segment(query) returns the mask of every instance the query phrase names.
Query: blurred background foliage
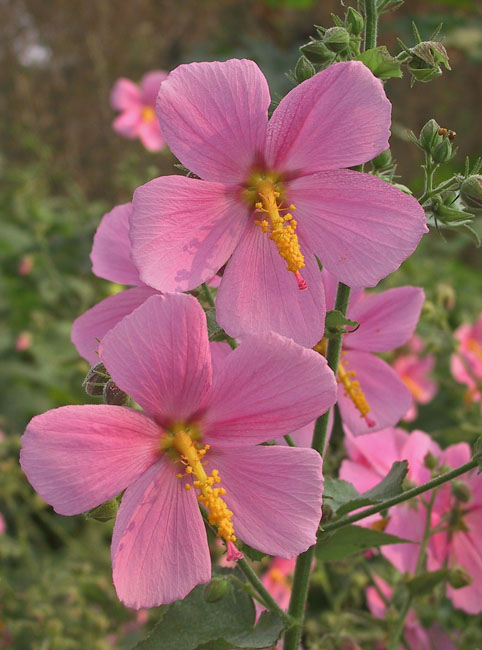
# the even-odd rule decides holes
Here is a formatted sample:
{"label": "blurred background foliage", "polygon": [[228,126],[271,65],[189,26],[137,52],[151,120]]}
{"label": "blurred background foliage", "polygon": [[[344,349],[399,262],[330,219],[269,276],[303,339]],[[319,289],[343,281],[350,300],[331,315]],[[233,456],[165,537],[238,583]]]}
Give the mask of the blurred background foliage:
{"label": "blurred background foliage", "polygon": [[[89,255],[93,234],[103,214],[116,204],[129,200],[135,187],[160,174],[177,173],[169,150],[150,155],[137,141],[126,141],[112,131],[109,92],[120,75],[137,81],[149,69],[170,69],[183,62],[243,57],[255,59],[267,76],[275,99],[292,87],[285,73],[296,64],[298,49],[314,32],[313,24],[332,26],[330,12],[342,13],[338,0],[138,0],[129,3],[112,0],[73,2],[66,0],[0,0],[0,252],[2,271],[0,282],[0,427],[6,435],[0,443],[0,513],[5,518],[6,532],[0,536],[0,646],[27,650],[130,647],[146,624],[118,603],[111,584],[109,552],[110,524],[57,516],[33,493],[17,464],[19,437],[31,416],[50,408],[89,400],[80,386],[88,365],[79,358],[69,339],[72,320],[117,288],[91,275]],[[407,138],[407,129],[417,132],[430,117],[457,132],[458,154],[445,173],[462,169],[465,155],[474,158],[481,148],[480,109],[480,63],[482,59],[482,18],[478,0],[408,0],[398,11],[381,17],[379,41],[394,54],[399,51],[395,36],[412,46],[411,20],[415,20],[423,37],[428,38],[440,21],[453,69],[429,84],[410,85],[408,76],[385,84],[393,105],[392,153],[398,162],[399,180],[417,192],[422,188],[421,153]],[[412,284],[425,287],[428,302],[418,331],[437,358],[437,378],[442,388],[433,402],[422,408],[415,426],[431,433],[442,445],[475,438],[480,419],[479,405],[464,405],[465,388],[450,378],[448,357],[453,347],[451,332],[463,321],[473,322],[482,311],[482,267],[480,253],[470,239],[455,233],[445,241],[433,231],[398,273],[384,281],[384,287]],[[359,606],[359,581],[367,578],[353,566],[336,566],[314,580],[320,603],[329,598],[329,584],[337,595],[335,610],[322,621],[325,629],[340,627],[338,615],[345,606]],[[473,625],[461,622],[472,644]],[[348,630],[353,621],[342,619]],[[309,638],[316,637],[312,623]]]}

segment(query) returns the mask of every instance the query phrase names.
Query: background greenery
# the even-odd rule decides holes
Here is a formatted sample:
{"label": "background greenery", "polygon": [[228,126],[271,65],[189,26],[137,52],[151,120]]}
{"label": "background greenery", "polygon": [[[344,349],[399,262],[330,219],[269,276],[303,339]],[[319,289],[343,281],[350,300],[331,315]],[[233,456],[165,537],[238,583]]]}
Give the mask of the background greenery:
{"label": "background greenery", "polygon": [[[149,69],[170,69],[182,62],[243,57],[255,59],[268,77],[274,98],[292,87],[285,74],[297,62],[298,48],[314,32],[313,24],[331,26],[330,11],[342,13],[338,1],[286,0],[140,0],[130,3],[108,0],[73,2],[66,0],[5,0],[0,3],[0,111],[0,251],[2,270],[0,282],[0,427],[6,435],[0,446],[0,511],[6,522],[6,533],[0,536],[0,646],[18,649],[127,648],[143,634],[144,622],[118,604],[111,584],[109,550],[111,524],[57,516],[33,493],[17,464],[19,438],[28,420],[35,414],[60,405],[87,402],[81,383],[88,368],[69,341],[72,320],[117,288],[91,275],[89,255],[92,237],[103,214],[114,205],[129,200],[135,187],[158,175],[175,172],[173,156],[166,150],[156,155],[144,151],[138,141],[126,141],[111,130],[110,88],[120,75],[137,80]],[[395,34],[412,45],[411,20],[415,20],[425,38],[442,21],[452,69],[428,85],[418,83],[411,90],[408,77],[385,85],[393,104],[392,154],[398,159],[401,181],[417,192],[421,189],[420,152],[406,137],[407,128],[417,132],[430,117],[456,131],[459,151],[451,169],[462,169],[464,157],[481,151],[479,66],[482,58],[482,20],[475,0],[407,1],[399,11],[382,16],[379,42],[397,53]],[[471,240],[457,233],[444,241],[432,231],[399,272],[385,281],[384,286],[416,285],[425,287],[428,302],[419,331],[438,358],[437,373],[441,388],[433,403],[421,408],[416,426],[432,433],[441,444],[474,439],[480,416],[478,405],[464,406],[464,388],[452,381],[448,369],[453,330],[463,321],[473,321],[482,311],[482,266],[480,254]],[[315,577],[308,641],[316,649],[318,630],[360,630],[360,619],[346,615],[353,608],[364,608],[361,590],[367,575],[353,563],[337,563]],[[454,623],[464,629],[466,648],[474,648],[476,628],[461,615]],[[328,603],[332,611],[321,619],[317,612]],[[339,461],[339,454],[333,454],[332,467]]]}

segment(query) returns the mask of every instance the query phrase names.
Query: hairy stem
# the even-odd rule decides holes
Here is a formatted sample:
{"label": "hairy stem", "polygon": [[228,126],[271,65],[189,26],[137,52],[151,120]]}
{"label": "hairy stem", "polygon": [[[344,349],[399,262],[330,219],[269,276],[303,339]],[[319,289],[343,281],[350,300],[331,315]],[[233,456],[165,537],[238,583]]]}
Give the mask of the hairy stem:
{"label": "hairy stem", "polygon": [[255,572],[247,561],[245,558],[238,560],[237,565],[239,567],[253,587],[260,596],[270,611],[277,613],[285,623],[290,623],[290,618],[283,609],[282,610],[262,583]]}
{"label": "hairy stem", "polygon": [[365,50],[371,49],[376,47],[377,38],[378,16],[377,4],[376,0],[365,0],[365,19],[366,23],[365,34]]}

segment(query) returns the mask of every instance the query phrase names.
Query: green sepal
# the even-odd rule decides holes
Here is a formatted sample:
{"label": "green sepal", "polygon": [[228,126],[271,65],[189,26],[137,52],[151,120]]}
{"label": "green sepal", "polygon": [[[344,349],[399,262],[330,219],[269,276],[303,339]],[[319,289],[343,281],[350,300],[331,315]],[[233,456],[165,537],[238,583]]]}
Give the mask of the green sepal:
{"label": "green sepal", "polygon": [[92,509],[84,514],[86,519],[93,519],[100,522],[104,523],[116,518],[120,503],[117,497],[102,504],[97,507]]}
{"label": "green sepal", "polygon": [[[341,333],[344,334],[358,330],[360,324],[356,321],[349,319],[338,310],[331,310],[326,313],[324,338],[331,338]],[[346,328],[348,326],[353,329],[347,330]]]}
{"label": "green sepal", "polygon": [[357,56],[357,60],[362,61],[371,71],[375,76],[383,80],[393,78],[401,78],[403,75],[401,68],[401,62],[391,55],[385,46],[380,46],[375,48],[369,49]]}

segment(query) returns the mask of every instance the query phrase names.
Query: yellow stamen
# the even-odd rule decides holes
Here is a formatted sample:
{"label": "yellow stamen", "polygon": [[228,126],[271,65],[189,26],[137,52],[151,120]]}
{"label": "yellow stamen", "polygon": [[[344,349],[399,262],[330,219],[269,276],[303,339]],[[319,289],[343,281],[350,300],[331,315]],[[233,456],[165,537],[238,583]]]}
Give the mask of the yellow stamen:
{"label": "yellow stamen", "polygon": [[[296,234],[297,222],[289,212],[283,216],[280,214],[283,210],[279,201],[280,193],[276,191],[273,182],[269,180],[260,180],[257,185],[256,191],[261,201],[255,202],[256,211],[266,214],[267,218],[260,220],[255,220],[255,224],[259,226],[265,234],[269,232],[269,237],[275,244],[281,257],[286,261],[288,270],[294,273],[300,289],[306,289],[306,283],[299,272],[305,265],[304,257],[301,251],[298,238]],[[294,206],[290,205],[290,210],[294,211]]]}
{"label": "yellow stamen", "polygon": [[410,391],[415,399],[415,400],[420,401],[423,399],[424,395],[423,389],[410,377],[406,376],[402,376],[402,381],[407,387]]}
{"label": "yellow stamen", "polygon": [[147,122],[152,122],[156,117],[154,108],[150,106],[143,106],[142,109],[141,113],[142,121]]}
{"label": "yellow stamen", "polygon": [[466,343],[467,349],[470,353],[471,353],[476,357],[478,361],[482,362],[482,346],[477,340],[473,338],[469,338]]}
{"label": "yellow stamen", "polygon": [[[221,482],[218,470],[213,469],[210,475],[207,475],[204,469],[202,460],[209,448],[209,444],[199,449],[195,445],[190,435],[184,431],[177,431],[172,438],[170,444],[179,454],[182,462],[186,465],[185,470],[186,474],[192,474],[196,479],[192,484],[200,493],[197,499],[207,508],[209,524],[217,526],[217,535],[227,542],[235,542],[234,528],[231,520],[233,513],[228,508],[221,496],[227,493],[223,487],[212,487]],[[190,484],[186,484],[186,489],[190,489]]]}
{"label": "yellow stamen", "polygon": [[281,584],[289,588],[290,586],[290,581],[286,575],[278,568],[274,567],[269,570],[268,574],[270,579],[275,583]]}

